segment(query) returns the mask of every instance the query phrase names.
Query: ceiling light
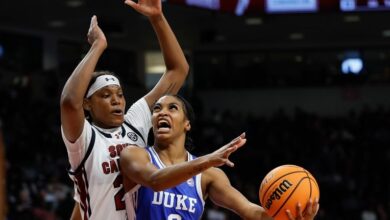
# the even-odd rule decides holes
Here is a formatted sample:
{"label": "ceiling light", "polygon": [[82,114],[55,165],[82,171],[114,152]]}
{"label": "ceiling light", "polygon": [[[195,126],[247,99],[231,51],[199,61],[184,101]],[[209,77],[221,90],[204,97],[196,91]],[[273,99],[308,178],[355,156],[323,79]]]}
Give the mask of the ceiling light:
{"label": "ceiling light", "polygon": [[382,36],[388,38],[386,37],[390,37],[390,29],[386,29],[388,30],[383,30],[382,32]]}
{"label": "ceiling light", "polygon": [[344,16],[344,22],[358,22],[360,21],[360,17],[357,15],[346,15],[348,16]]}
{"label": "ceiling light", "polygon": [[302,33],[297,32],[295,33],[291,33],[289,37],[291,40],[302,40],[304,38],[304,34]]}
{"label": "ceiling light", "polygon": [[261,25],[263,22],[264,21],[260,18],[256,18],[257,17],[253,18],[248,18],[245,20],[245,24],[248,25]]}
{"label": "ceiling light", "polygon": [[60,28],[65,26],[66,24],[66,22],[61,20],[53,20],[49,22],[48,21],[48,26],[52,28]]}
{"label": "ceiling light", "polygon": [[75,8],[80,7],[85,3],[81,0],[68,0],[66,3],[67,6],[70,7]]}

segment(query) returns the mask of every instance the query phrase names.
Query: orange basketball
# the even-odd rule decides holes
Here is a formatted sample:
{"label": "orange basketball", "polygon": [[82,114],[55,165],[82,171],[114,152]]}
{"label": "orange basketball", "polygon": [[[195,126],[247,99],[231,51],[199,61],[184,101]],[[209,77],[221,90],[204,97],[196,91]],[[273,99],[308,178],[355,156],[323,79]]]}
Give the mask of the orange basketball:
{"label": "orange basketball", "polygon": [[315,179],[308,171],[301,167],[294,165],[282,165],[271,170],[265,177],[260,185],[259,194],[260,202],[262,206],[266,211],[268,215],[272,217],[276,220],[289,220],[285,210],[290,209],[292,215],[296,217],[296,205],[300,201],[303,212],[303,214],[310,197],[314,201],[315,197],[319,199],[319,188]]}

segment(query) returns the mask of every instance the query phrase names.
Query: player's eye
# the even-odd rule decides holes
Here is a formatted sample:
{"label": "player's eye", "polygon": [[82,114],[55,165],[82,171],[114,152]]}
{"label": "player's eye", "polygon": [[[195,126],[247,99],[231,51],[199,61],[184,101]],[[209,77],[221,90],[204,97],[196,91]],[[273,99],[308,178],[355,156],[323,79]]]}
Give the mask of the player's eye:
{"label": "player's eye", "polygon": [[178,110],[178,109],[177,105],[173,104],[172,103],[169,107],[169,109],[171,109]]}
{"label": "player's eye", "polygon": [[160,110],[161,110],[161,106],[159,105],[155,105],[152,110],[154,111],[152,112],[156,112]]}

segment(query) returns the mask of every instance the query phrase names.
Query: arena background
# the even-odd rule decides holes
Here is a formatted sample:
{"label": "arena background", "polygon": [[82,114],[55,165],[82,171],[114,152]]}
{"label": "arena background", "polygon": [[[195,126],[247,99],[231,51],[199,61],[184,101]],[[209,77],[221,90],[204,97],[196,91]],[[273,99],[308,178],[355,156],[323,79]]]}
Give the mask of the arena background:
{"label": "arena background", "polygon": [[[243,131],[247,132],[248,143],[233,156],[236,168],[223,168],[234,185],[253,202],[258,203],[258,187],[265,174],[276,166],[289,163],[305,167],[317,178],[321,192],[319,220],[384,220],[390,218],[390,186],[389,181],[390,139],[390,13],[387,9],[388,0],[357,1],[356,11],[340,11],[341,2],[355,2],[330,0],[318,2],[316,12],[290,12],[268,13],[263,0],[249,0],[248,9],[239,17],[235,10],[238,0],[191,1],[199,4],[209,4],[213,9],[184,5],[184,0],[174,0],[163,3],[164,12],[185,51],[192,71],[182,92],[194,105],[197,117],[194,133],[196,148],[194,153],[199,155],[212,151]],[[126,86],[127,102],[131,103],[144,94],[161,74],[161,58],[156,38],[148,21],[120,1],[94,0],[22,1],[0,1],[0,95],[2,102],[0,109],[0,219],[68,219],[73,206],[71,182],[66,173],[67,163],[66,151],[60,135],[59,96],[65,81],[87,50],[86,35],[91,15],[96,14],[108,39],[109,47],[99,64],[99,68],[112,70],[119,74]],[[234,214],[216,207],[209,200],[203,219],[239,219]],[[285,2],[314,2],[293,0]]]}

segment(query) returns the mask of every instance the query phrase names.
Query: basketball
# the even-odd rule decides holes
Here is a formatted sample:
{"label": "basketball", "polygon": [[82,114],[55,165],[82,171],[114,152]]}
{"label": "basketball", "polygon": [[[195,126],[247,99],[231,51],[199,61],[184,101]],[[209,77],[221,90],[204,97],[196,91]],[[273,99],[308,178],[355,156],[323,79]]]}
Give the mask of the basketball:
{"label": "basketball", "polygon": [[314,201],[315,197],[319,199],[319,187],[315,179],[310,172],[300,166],[292,165],[282,165],[271,170],[265,177],[261,183],[259,190],[259,196],[260,202],[267,214],[277,220],[289,220],[285,210],[289,209],[295,218],[297,215],[296,206],[299,201],[301,204],[303,215],[305,212],[305,208],[310,198]]}

